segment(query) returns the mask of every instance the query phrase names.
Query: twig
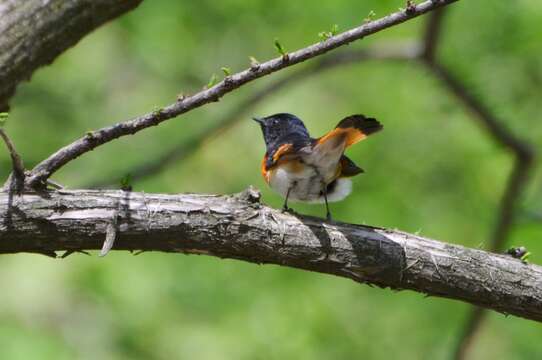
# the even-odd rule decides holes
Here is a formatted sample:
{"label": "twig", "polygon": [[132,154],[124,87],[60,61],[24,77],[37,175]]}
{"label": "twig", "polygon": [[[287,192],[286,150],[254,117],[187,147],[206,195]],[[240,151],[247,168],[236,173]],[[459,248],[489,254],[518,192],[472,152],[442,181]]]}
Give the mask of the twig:
{"label": "twig", "polygon": [[84,250],[79,249],[75,250],[71,249],[73,250],[66,250],[65,253],[60,256],[61,259],[64,259],[71,255],[75,253],[80,253],[84,254],[88,256],[90,256],[90,253]]}
{"label": "twig", "polygon": [[25,175],[25,170],[23,162],[21,157],[17,152],[13,143],[4,130],[5,129],[0,128],[0,136],[3,140],[7,148],[10,155],[13,169],[12,174],[8,179],[3,189],[11,189],[18,193],[22,191],[24,187]]}
{"label": "twig", "polygon": [[288,61],[284,61],[283,57],[276,58],[260,64],[257,70],[253,67],[230,76],[228,81],[222,81],[210,88],[188,97],[166,107],[127,121],[97,130],[93,134],[92,138],[85,136],[62,148],[40,163],[33,169],[27,179],[27,184],[34,188],[44,187],[45,180],[67,163],[101,145],[120,137],[136,133],[146,128],[157,125],[164,121],[190,111],[210,102],[217,101],[226,94],[254,80],[293,65],[321,55],[334,49],[406,21],[443,6],[456,2],[458,0],[428,0],[416,6],[415,10],[410,12],[400,11],[379,19],[336,35],[323,42],[319,42],[294,52],[288,53]]}

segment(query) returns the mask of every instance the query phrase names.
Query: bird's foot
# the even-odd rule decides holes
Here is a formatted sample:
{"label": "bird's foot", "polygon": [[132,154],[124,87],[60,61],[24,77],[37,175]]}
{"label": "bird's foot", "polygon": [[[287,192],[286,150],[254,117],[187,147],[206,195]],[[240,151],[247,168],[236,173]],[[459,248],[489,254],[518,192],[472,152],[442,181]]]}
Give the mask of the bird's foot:
{"label": "bird's foot", "polygon": [[288,206],[283,206],[283,207],[281,211],[283,213],[285,213],[296,214],[295,210],[292,208],[286,207]]}

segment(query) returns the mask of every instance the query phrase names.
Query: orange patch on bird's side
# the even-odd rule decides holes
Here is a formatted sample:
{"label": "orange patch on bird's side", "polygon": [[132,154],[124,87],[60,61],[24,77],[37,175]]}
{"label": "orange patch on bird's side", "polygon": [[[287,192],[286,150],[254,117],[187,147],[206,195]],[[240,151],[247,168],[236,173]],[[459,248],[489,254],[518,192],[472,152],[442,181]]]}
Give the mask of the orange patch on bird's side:
{"label": "orange patch on bird's side", "polygon": [[267,154],[266,154],[263,159],[261,165],[261,173],[267,183],[269,183],[269,173],[267,169],[266,168],[266,163],[268,158]]}
{"label": "orange patch on bird's side", "polygon": [[318,139],[317,143],[320,144],[330,141],[336,140],[340,140],[345,142],[345,147],[348,147],[366,138],[368,136],[360,130],[352,127],[348,128],[336,128],[328,133],[322,137]]}
{"label": "orange patch on bird's side", "polygon": [[304,170],[305,170],[305,165],[301,160],[297,159],[287,158],[287,157],[280,160],[279,161],[277,165],[280,167],[284,167],[289,172],[294,173],[298,173]]}
{"label": "orange patch on bird's side", "polygon": [[277,149],[273,155],[273,161],[276,162],[280,159],[280,157],[292,151],[293,149],[293,145],[291,144],[283,144]]}

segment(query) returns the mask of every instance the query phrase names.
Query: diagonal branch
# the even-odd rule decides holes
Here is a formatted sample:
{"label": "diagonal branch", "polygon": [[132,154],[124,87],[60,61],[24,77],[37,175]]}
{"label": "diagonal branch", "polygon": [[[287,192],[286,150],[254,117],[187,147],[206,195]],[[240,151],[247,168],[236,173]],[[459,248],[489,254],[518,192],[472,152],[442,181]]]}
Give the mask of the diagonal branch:
{"label": "diagonal branch", "polygon": [[[268,263],[341,276],[355,281],[399,290],[408,289],[430,295],[460,300],[498,311],[542,322],[542,267],[526,264],[512,257],[444,243],[394,230],[334,222],[329,223],[313,217],[287,214],[261,204],[257,190],[249,189],[243,193],[231,196],[205,195],[171,195],[138,193],[106,190],[94,191],[82,190],[49,192],[46,197],[25,193],[10,209],[7,205],[8,194],[0,192],[0,218],[12,217],[9,227],[0,227],[0,253],[32,252],[49,253],[60,250],[73,251],[101,249],[114,215],[118,219],[113,249],[176,252],[207,255],[242,260],[259,264]],[[123,209],[119,211],[119,202],[123,202]]]}
{"label": "diagonal branch", "polygon": [[[153,176],[166,169],[170,164],[181,161],[196,152],[203,144],[225,132],[234,125],[246,114],[271,95],[285,88],[318,74],[344,66],[370,60],[380,60],[393,61],[415,59],[420,55],[420,47],[415,43],[401,43],[375,47],[369,49],[340,52],[324,57],[313,66],[304,67],[290,75],[273,82],[245,99],[213,126],[188,140],[180,143],[153,159],[124,172],[130,175],[132,181],[139,181],[149,176]],[[102,188],[117,183],[115,179],[106,179],[88,184],[87,188]]]}
{"label": "diagonal branch", "polygon": [[26,0],[22,1],[6,0],[0,0],[0,79],[0,111],[7,110],[9,98],[14,94],[16,86],[22,81],[30,78],[32,74],[37,68],[49,64],[60,54],[75,44],[83,37],[104,23],[136,7],[143,0],[66,0]]}
{"label": "diagonal branch", "polygon": [[224,95],[256,79],[323,54],[332,50],[411,19],[438,8],[455,2],[458,0],[429,0],[420,4],[344,32],[323,41],[299,50],[268,61],[227,77],[221,82],[210,88],[193,95],[181,99],[177,102],[164,108],[118,124],[97,130],[91,134],[81,138],[62,148],[40,163],[33,169],[27,179],[27,184],[31,187],[43,187],[46,180],[55,172],[70,161],[99,146],[120,137],[133,134],[151,126],[155,126],[165,121],[214,101],[218,101]]}

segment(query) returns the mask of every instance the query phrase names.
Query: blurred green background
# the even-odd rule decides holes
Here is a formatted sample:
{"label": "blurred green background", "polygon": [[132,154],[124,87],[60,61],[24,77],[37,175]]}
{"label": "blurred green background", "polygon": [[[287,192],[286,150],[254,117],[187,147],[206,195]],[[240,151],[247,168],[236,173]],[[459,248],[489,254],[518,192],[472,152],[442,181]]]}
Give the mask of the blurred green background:
{"label": "blurred green background", "polygon": [[[0,359],[343,359],[350,358],[449,359],[469,308],[461,302],[425,297],[417,293],[375,289],[336,277],[267,265],[261,266],[200,256],[148,253],[137,256],[114,251],[104,258],[75,254],[62,261],[29,254],[0,256]],[[252,184],[262,189],[265,202],[277,208],[283,201],[266,187],[258,170],[264,147],[259,128],[248,117],[290,111],[303,119],[314,137],[322,134],[347,115],[360,112],[379,118],[386,130],[349,150],[349,156],[367,171],[354,180],[355,192],[345,201],[331,205],[336,220],[396,228],[453,243],[484,248],[491,233],[497,207],[512,164],[512,157],[473,122],[473,117],[420,63],[372,61],[331,70],[283,89],[260,104],[219,137],[208,142],[192,156],[134,185],[137,191],[171,193],[188,192],[235,193]],[[317,34],[337,23],[342,30],[359,25],[372,9],[379,18],[405,4],[398,1],[321,1],[317,2],[221,0],[179,1],[147,0],[138,9],[92,33],[48,67],[37,71],[31,82],[19,87],[7,128],[29,168],[60,147],[91,130],[147,112],[174,101],[178,92],[195,93],[224,65],[236,72],[247,67],[249,55],[262,60],[277,56],[272,41],[277,36],[289,51],[319,40]],[[540,150],[542,143],[540,111],[542,100],[542,4],[539,0],[493,1],[461,1],[448,8],[438,57],[513,130]],[[84,187],[90,182],[121,178],[141,161],[150,161],[179,142],[188,140],[216,122],[252,93],[308,64],[302,64],[254,82],[208,106],[97,149],[65,167],[54,178],[72,188]],[[474,347],[473,359],[542,359],[542,326],[534,322],[491,312]],[[521,205],[522,210],[508,243],[528,246],[534,263],[542,263],[542,220],[534,221],[528,212],[542,212],[542,174],[539,162]],[[423,32],[425,16],[349,45],[349,49],[418,39]],[[0,152],[1,178],[7,176],[11,164],[4,150]],[[296,206],[297,211],[323,216],[323,206]]]}

